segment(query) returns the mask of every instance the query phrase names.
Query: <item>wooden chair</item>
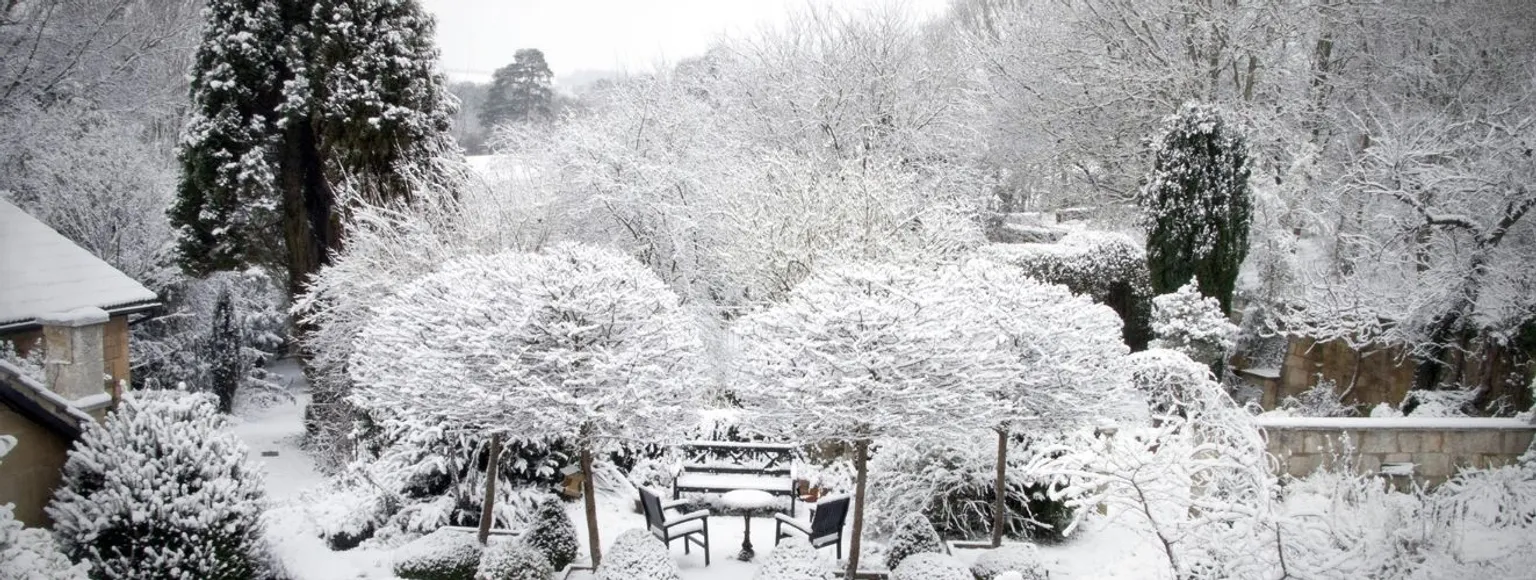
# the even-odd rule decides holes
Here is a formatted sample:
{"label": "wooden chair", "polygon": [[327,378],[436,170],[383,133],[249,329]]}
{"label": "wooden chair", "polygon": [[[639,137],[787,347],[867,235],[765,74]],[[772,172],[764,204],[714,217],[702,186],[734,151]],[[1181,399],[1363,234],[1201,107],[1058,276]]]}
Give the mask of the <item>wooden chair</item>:
{"label": "wooden chair", "polygon": [[684,514],[668,517],[665,511],[687,502],[675,500],[663,503],[655,493],[641,486],[639,490],[643,510],[649,531],[670,548],[671,540],[683,539],[685,554],[691,553],[689,543],[696,543],[703,548],[706,566],[710,565],[710,555],[708,523],[709,510],[702,509]]}
{"label": "wooden chair", "polygon": [[774,514],[776,522],[775,544],[795,532],[805,536],[813,547],[820,548],[829,545],[835,545],[838,560],[842,558],[842,537],[851,498],[847,495],[828,496],[818,502],[813,510],[811,522],[807,524],[782,513]]}

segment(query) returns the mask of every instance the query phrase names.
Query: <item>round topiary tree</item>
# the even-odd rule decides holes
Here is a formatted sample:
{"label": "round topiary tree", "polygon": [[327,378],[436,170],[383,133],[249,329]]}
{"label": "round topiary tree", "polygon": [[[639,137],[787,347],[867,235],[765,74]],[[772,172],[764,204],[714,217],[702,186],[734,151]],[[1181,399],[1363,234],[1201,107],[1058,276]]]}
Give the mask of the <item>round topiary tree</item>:
{"label": "round topiary tree", "polygon": [[262,473],[247,462],[248,448],[227,429],[225,417],[217,412],[217,401],[212,395],[171,392],[143,392],[126,397],[119,409],[85,431],[68,455],[61,483],[47,512],[54,521],[55,535],[71,558],[92,564],[94,576],[113,579],[160,578],[244,579],[257,576],[265,562],[261,517],[266,505]]}
{"label": "round topiary tree", "polygon": [[890,576],[891,580],[973,580],[971,572],[965,565],[951,556],[943,554],[927,553],[919,553],[903,560],[900,566],[894,569]]}
{"label": "round topiary tree", "polygon": [[462,531],[442,528],[408,543],[398,549],[394,555],[393,572],[396,576],[409,580],[472,580],[480,566],[484,548],[475,536]]}
{"label": "round topiary tree", "polygon": [[1250,175],[1245,139],[1228,125],[1214,106],[1189,103],[1165,120],[1162,134],[1156,139],[1153,169],[1137,196],[1147,234],[1147,256],[1152,288],[1156,294],[1169,294],[1198,276],[1200,293],[1218,299],[1223,314],[1231,313],[1231,298],[1240,266],[1247,253],[1252,207],[1248,180]]}
{"label": "round topiary tree", "polygon": [[754,580],[829,580],[833,578],[832,571],[806,539],[799,537],[790,537],[775,546],[754,576]]}
{"label": "round topiary tree", "polygon": [[669,554],[664,544],[645,530],[635,529],[620,534],[608,551],[606,557],[596,571],[596,580],[679,580],[679,571]]}
{"label": "round topiary tree", "polygon": [[523,542],[516,541],[492,542],[482,554],[474,580],[548,580],[555,571],[543,552]]}
{"label": "round topiary tree", "polygon": [[890,541],[885,562],[889,570],[896,570],[902,561],[916,554],[927,553],[948,554],[948,550],[931,523],[925,516],[919,513],[912,513],[904,518]]}
{"label": "round topiary tree", "polygon": [[543,554],[554,570],[561,570],[574,561],[579,550],[579,543],[575,527],[560,498],[552,495],[542,501],[534,515],[532,526],[524,537],[523,542]]}
{"label": "round topiary tree", "polygon": [[1037,548],[1032,544],[1009,544],[982,552],[977,558],[971,569],[975,580],[1001,580],[1006,574],[1011,573],[1022,579],[1033,580],[1044,580],[1049,576],[1041,563]]}

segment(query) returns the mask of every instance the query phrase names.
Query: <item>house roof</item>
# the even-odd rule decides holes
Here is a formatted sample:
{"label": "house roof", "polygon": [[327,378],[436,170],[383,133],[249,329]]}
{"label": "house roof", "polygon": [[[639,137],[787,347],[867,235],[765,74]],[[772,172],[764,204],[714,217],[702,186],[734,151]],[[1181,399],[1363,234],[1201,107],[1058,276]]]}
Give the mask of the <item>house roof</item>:
{"label": "house roof", "polygon": [[0,199],[0,330],[37,325],[37,318],[42,315],[88,307],[100,308],[111,313],[129,312],[147,309],[159,304],[156,294],[9,202]]}

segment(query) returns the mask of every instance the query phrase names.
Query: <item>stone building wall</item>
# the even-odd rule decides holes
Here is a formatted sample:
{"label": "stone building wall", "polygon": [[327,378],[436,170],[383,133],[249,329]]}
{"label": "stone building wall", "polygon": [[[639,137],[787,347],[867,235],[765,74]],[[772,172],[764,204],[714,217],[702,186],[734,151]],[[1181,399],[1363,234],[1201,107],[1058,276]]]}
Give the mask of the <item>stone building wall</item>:
{"label": "stone building wall", "polygon": [[1348,469],[1361,474],[1385,474],[1398,485],[1405,486],[1410,482],[1434,486],[1443,482],[1462,468],[1496,467],[1512,464],[1531,447],[1536,425],[1520,420],[1503,418],[1282,418],[1260,417],[1259,424],[1266,432],[1269,452],[1281,473],[1301,477],[1323,468]]}

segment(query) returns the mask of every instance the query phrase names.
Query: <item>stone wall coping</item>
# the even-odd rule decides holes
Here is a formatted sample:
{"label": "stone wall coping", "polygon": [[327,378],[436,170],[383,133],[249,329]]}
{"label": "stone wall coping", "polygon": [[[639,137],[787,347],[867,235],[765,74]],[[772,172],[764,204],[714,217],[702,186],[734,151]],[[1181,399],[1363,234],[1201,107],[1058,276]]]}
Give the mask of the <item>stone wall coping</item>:
{"label": "stone wall coping", "polygon": [[1258,426],[1265,429],[1296,430],[1527,430],[1536,430],[1536,424],[1514,418],[1456,417],[1344,417],[1340,418],[1259,416],[1254,419]]}

